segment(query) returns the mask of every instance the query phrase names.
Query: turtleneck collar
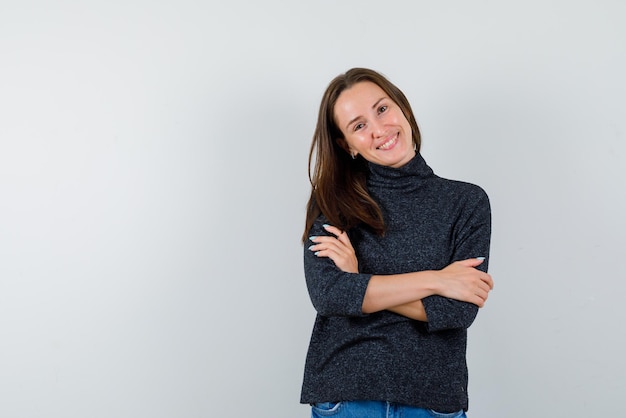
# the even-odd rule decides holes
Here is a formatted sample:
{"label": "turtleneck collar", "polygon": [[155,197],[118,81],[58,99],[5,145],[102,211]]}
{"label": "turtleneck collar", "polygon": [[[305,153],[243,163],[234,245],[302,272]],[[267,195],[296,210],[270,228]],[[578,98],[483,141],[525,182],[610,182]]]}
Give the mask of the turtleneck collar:
{"label": "turtleneck collar", "polygon": [[416,182],[435,176],[433,171],[427,164],[419,152],[410,161],[401,167],[397,168],[379,165],[374,163],[368,162],[368,178],[367,182],[368,188],[384,187],[385,188],[404,188],[410,185],[415,185]]}

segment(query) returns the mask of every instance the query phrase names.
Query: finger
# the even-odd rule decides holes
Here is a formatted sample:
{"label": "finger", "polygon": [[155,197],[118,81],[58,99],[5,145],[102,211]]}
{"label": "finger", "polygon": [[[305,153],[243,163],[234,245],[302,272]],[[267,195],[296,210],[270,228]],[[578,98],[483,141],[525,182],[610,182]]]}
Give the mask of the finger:
{"label": "finger", "polygon": [[338,239],[349,248],[352,248],[352,245],[348,236],[347,232],[340,229],[336,227],[326,224],[322,226],[326,229],[325,230],[336,236],[337,240]]}
{"label": "finger", "polygon": [[325,248],[329,245],[333,243],[339,243],[338,239],[334,237],[330,236],[312,236],[308,238],[314,245],[318,246],[317,249]]}
{"label": "finger", "polygon": [[489,287],[485,285],[483,286],[485,287],[481,287],[481,291],[485,294],[487,294],[492,290],[491,287]]}
{"label": "finger", "polygon": [[487,281],[481,281],[479,285],[479,286],[482,290],[482,291],[487,293],[491,292],[493,288],[493,284]]}
{"label": "finger", "polygon": [[342,234],[343,232],[342,230],[334,226],[326,224],[324,224],[323,227],[325,230],[333,234],[333,235],[338,236]]}
{"label": "finger", "polygon": [[[312,241],[317,244],[322,244],[328,246],[323,248],[328,248],[336,247],[338,251],[351,255],[355,254],[354,248],[352,246],[348,236],[344,231],[338,238],[328,236],[324,236],[316,237]],[[323,247],[319,247],[319,249]]]}
{"label": "finger", "polygon": [[483,307],[488,298],[490,292],[486,291],[480,291],[475,294],[476,300],[475,304],[480,307]]}
{"label": "finger", "polygon": [[310,237],[310,240],[317,243],[326,242],[338,241],[338,238],[334,236],[328,235],[323,235],[319,236],[316,236]]}
{"label": "finger", "polygon": [[315,244],[310,246],[308,249],[316,253],[316,255],[322,256],[333,257],[341,257],[345,259],[355,258],[355,254],[353,249],[345,245],[336,238],[324,237],[325,238],[320,237],[315,241],[319,241]]}
{"label": "finger", "polygon": [[350,264],[355,264],[350,262],[353,258],[341,252],[336,251],[333,247],[315,252],[316,257],[325,257],[331,259],[338,266],[342,266]]}
{"label": "finger", "polygon": [[480,288],[476,290],[475,294],[481,298],[481,299],[486,300],[488,296],[489,292],[489,289]]}
{"label": "finger", "polygon": [[346,260],[347,258],[345,255],[332,249],[325,249],[317,251],[316,250],[315,255],[318,257],[326,257],[331,259],[337,263],[343,260]]}
{"label": "finger", "polygon": [[493,278],[492,280],[492,276],[486,273],[480,277],[481,280],[489,286],[490,290],[493,289],[494,285]]}
{"label": "finger", "polygon": [[346,247],[346,245],[337,238],[336,238],[332,236],[320,236],[316,237],[312,237],[311,241],[317,245],[322,245],[325,247],[324,248],[333,246],[338,247]]}
{"label": "finger", "polygon": [[458,261],[459,264],[469,267],[474,267],[478,266],[484,262],[485,258],[483,257],[475,257],[477,258],[472,258]]}
{"label": "finger", "polygon": [[484,303],[484,300],[478,292],[473,292],[465,297],[463,301],[474,304],[475,305],[481,308]]}
{"label": "finger", "polygon": [[337,239],[346,247],[351,250],[353,250],[353,247],[347,233],[344,231],[339,236],[338,234]]}
{"label": "finger", "polygon": [[479,303],[478,301],[477,305],[479,308],[483,308],[485,306],[488,296],[486,295],[483,297],[479,297]]}
{"label": "finger", "polygon": [[330,256],[331,253],[340,256],[347,256],[353,253],[336,239],[334,238],[327,240],[317,240],[321,242],[309,247],[309,250],[314,251],[316,255],[325,256]]}

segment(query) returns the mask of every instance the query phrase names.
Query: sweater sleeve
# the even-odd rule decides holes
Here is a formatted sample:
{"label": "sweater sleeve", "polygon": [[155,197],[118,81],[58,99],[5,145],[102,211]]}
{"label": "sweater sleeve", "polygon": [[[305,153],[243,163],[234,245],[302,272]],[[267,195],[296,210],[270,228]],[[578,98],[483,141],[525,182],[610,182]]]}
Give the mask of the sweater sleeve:
{"label": "sweater sleeve", "polygon": [[[454,248],[451,262],[478,257],[485,257],[485,261],[476,268],[487,273],[489,257],[491,230],[491,213],[489,200],[487,194],[477,186],[473,186],[472,198],[464,206],[454,228]],[[428,319],[428,328],[431,332],[457,328],[469,328],[476,316],[479,308],[473,304],[439,296],[430,296],[422,300]]]}
{"label": "sweater sleeve", "polygon": [[[307,287],[312,303],[319,315],[326,316],[365,316],[362,311],[362,304],[371,274],[349,273],[341,271],[329,257],[318,257],[308,249],[310,242],[304,244],[304,269]],[[322,226],[325,220],[321,216],[313,226],[309,235],[314,236],[329,235]]]}

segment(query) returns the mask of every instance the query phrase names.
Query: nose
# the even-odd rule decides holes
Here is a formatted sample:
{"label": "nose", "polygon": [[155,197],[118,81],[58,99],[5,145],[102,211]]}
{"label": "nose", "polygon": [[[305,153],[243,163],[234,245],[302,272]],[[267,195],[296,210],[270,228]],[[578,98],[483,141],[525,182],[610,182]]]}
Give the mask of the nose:
{"label": "nose", "polygon": [[375,120],[371,122],[370,123],[371,130],[373,138],[378,138],[384,135],[385,133],[385,128],[383,123],[379,120]]}

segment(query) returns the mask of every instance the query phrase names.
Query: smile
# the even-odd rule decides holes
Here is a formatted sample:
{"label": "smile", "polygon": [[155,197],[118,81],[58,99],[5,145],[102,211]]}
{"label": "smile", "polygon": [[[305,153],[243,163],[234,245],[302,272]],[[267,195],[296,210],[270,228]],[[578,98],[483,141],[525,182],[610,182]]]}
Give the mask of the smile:
{"label": "smile", "polygon": [[396,135],[387,141],[383,144],[376,148],[380,150],[385,150],[390,148],[393,144],[394,145],[397,140],[397,135],[398,137],[397,133]]}

